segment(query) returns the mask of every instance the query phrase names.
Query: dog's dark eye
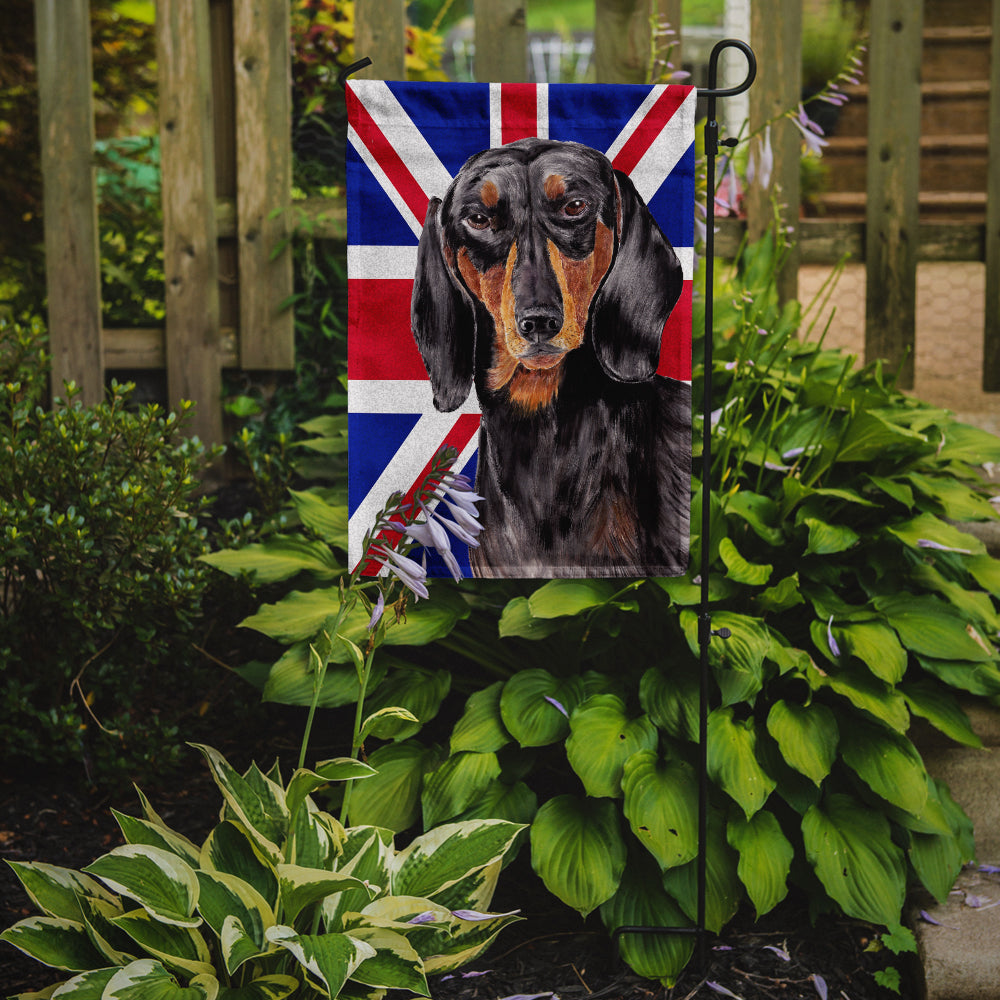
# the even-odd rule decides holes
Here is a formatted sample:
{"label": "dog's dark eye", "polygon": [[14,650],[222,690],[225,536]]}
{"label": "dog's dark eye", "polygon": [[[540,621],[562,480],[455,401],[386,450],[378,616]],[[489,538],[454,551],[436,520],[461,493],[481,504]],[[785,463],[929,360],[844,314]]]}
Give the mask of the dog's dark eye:
{"label": "dog's dark eye", "polygon": [[465,221],[468,226],[475,230],[484,230],[490,227],[490,218],[484,214],[478,213],[473,213],[466,217]]}
{"label": "dog's dark eye", "polygon": [[563,213],[568,216],[572,217],[576,217],[584,213],[588,206],[587,202],[581,199],[574,199],[566,204],[563,208]]}

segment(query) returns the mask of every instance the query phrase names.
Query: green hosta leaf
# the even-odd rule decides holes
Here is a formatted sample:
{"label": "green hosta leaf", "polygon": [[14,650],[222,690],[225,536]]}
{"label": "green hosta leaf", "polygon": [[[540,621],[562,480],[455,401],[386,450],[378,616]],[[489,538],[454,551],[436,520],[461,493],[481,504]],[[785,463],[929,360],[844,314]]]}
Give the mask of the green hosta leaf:
{"label": "green hosta leaf", "polygon": [[544,619],[575,615],[605,604],[613,597],[620,588],[612,581],[597,579],[558,579],[550,581],[534,592],[528,599],[529,609],[533,617]]}
{"label": "green hosta leaf", "polygon": [[[708,657],[723,695],[723,704],[728,705],[743,701],[751,701],[763,685],[763,664],[771,646],[770,633],[760,620],[744,615],[727,612],[717,612],[712,614],[712,628],[716,631],[726,627],[732,634],[727,638],[713,637],[708,650]],[[681,613],[680,620],[692,654],[700,657],[697,614],[686,610]]]}
{"label": "green hosta leaf", "polygon": [[289,782],[285,797],[289,813],[296,813],[307,797],[319,788],[334,781],[354,780],[370,778],[377,774],[376,769],[361,761],[348,757],[329,759],[318,763],[314,770],[304,769],[297,769]]}
{"label": "green hosta leaf", "polygon": [[708,718],[708,773],[712,780],[738,803],[748,818],[761,808],[776,784],[758,763],[756,753],[757,738],[753,718],[738,722],[733,717],[733,708],[713,709]]}
{"label": "green hosta leaf", "polygon": [[318,935],[299,935],[289,926],[278,925],[267,930],[267,937],[270,942],[289,951],[312,978],[323,986],[331,997],[337,996],[347,980],[365,960],[375,957],[376,951],[371,945],[347,934],[337,933]]}
{"label": "green hosta leaf", "polygon": [[101,1000],[216,1000],[219,994],[219,982],[210,974],[198,975],[185,987],[180,986],[175,978],[156,960],[140,959],[117,971],[107,984]]}
{"label": "green hosta leaf", "polygon": [[509,743],[511,738],[503,724],[500,709],[500,697],[503,686],[503,681],[498,681],[471,695],[468,699],[462,716],[455,725],[451,736],[450,747],[452,754],[461,751],[494,752]]}
{"label": "green hosta leaf", "polygon": [[347,543],[348,509],[347,505],[336,505],[328,503],[324,498],[314,491],[298,491],[290,489],[289,493],[294,507],[303,524],[316,534],[325,542],[336,545],[342,549],[346,549]]}
{"label": "green hosta leaf", "polygon": [[131,844],[143,844],[166,850],[176,855],[193,867],[198,864],[199,848],[184,836],[158,823],[129,816],[112,809],[113,814],[127,842]]}
{"label": "green hosta leaf", "polygon": [[508,602],[501,615],[499,623],[499,634],[500,638],[515,637],[536,640],[545,638],[562,630],[565,624],[557,620],[537,618],[532,615],[527,597],[516,597]]}
{"label": "green hosta leaf", "polygon": [[864,477],[875,486],[895,501],[908,509],[912,509],[914,503],[913,490],[904,483],[890,478],[870,475]]}
{"label": "green hosta leaf", "polygon": [[422,996],[430,996],[421,957],[403,935],[385,928],[360,926],[351,930],[351,936],[372,946],[376,952],[374,956],[365,960],[351,975],[352,980],[369,986],[390,989],[403,989]]}
{"label": "green hosta leaf", "polygon": [[795,850],[783,833],[775,815],[762,809],[749,820],[739,817],[731,820],[726,830],[729,845],[739,852],[737,872],[755,908],[758,919],[779,903],[788,894],[787,880]]}
{"label": "green hosta leaf", "polygon": [[939,903],[945,903],[965,860],[957,837],[952,834],[931,834],[915,832],[910,834],[909,859],[922,883]]}
{"label": "green hosta leaf", "polygon": [[822,803],[810,808],[803,820],[802,829],[807,857],[827,892],[841,907],[848,916],[888,926],[899,923],[905,892],[905,867],[901,850],[892,842],[889,823],[882,814],[843,794],[832,794]]}
{"label": "green hosta leaf", "polygon": [[0,933],[0,940],[7,942],[43,964],[59,969],[71,971],[81,971],[103,966],[106,960],[95,950],[83,924],[69,919],[53,917],[34,916],[20,921]]}
{"label": "green hosta leaf", "polygon": [[910,547],[917,549],[923,548],[920,542],[930,542],[936,545],[975,555],[985,554],[985,546],[983,542],[971,535],[929,513],[923,513],[905,522],[888,526],[886,530]]}
{"label": "green hosta leaf", "polygon": [[[678,905],[662,888],[655,866],[638,857],[630,858],[618,889],[612,897],[600,906],[600,914],[605,927],[612,933],[619,927],[649,926],[656,927],[689,927],[690,922]],[[625,933],[619,939],[620,955],[638,975],[657,980],[670,988],[691,957],[694,946],[694,935]]]}
{"label": "green hosta leaf", "polygon": [[500,774],[501,769],[495,753],[462,752],[451,756],[436,770],[426,776],[421,800],[423,811],[424,827],[429,828],[456,817],[471,805]]}
{"label": "green hosta leaf", "polygon": [[869,461],[879,457],[890,448],[909,445],[920,445],[926,443],[926,438],[917,432],[911,431],[868,410],[862,411],[855,416],[843,438],[836,457],[837,462],[850,462]]}
{"label": "green hosta leaf", "polygon": [[443,825],[418,836],[402,851],[397,854],[393,862],[392,893],[434,898],[445,890],[468,876],[501,860],[512,845],[522,826],[500,820],[477,820]]}
{"label": "green hosta leaf", "polygon": [[939,462],[958,461],[977,466],[985,462],[1000,462],[1000,448],[996,435],[980,428],[950,420],[943,434],[943,442],[936,456]]}
{"label": "green hosta leaf", "polygon": [[725,510],[727,515],[734,515],[742,520],[764,541],[770,546],[777,547],[781,545],[784,539],[779,508],[772,498],[745,490],[740,490],[725,500]]}
{"label": "green hosta leaf", "polygon": [[975,663],[967,661],[951,661],[934,659],[930,657],[918,656],[917,660],[923,669],[949,686],[963,690],[975,695],[990,696],[1000,695],[1000,669],[991,662]]}
{"label": "green hosta leaf", "polygon": [[699,678],[691,663],[683,662],[672,664],[670,674],[657,667],[651,667],[641,677],[639,692],[639,704],[658,727],[674,738],[682,740],[697,741],[699,728]]}
{"label": "green hosta leaf", "polygon": [[78,897],[89,896],[113,903],[116,899],[95,879],[74,870],[38,862],[7,861],[36,907],[48,916],[59,917],[78,922],[84,917]]}
{"label": "green hosta leaf", "polygon": [[[316,697],[315,686],[317,677],[312,667],[309,642],[300,642],[291,645],[271,667],[263,684],[262,700],[281,704],[309,706]],[[353,666],[340,666],[331,663],[323,676],[316,707],[333,708],[356,702],[360,691],[357,674]],[[375,688],[386,675],[387,657],[379,656],[374,661],[369,682],[369,688]]]}
{"label": "green hosta leaf", "polygon": [[697,814],[698,788],[696,779],[689,765],[677,760],[660,760],[652,749],[635,753],[625,763],[622,784],[624,795],[624,813],[635,836],[656,860],[662,870],[685,864],[698,854],[698,821]]}
{"label": "green hosta leaf", "polygon": [[579,677],[559,679],[542,669],[529,669],[517,673],[505,683],[500,700],[501,715],[504,726],[522,746],[544,746],[563,739],[569,731],[569,716],[584,697],[583,685]]}
{"label": "green hosta leaf", "polygon": [[280,856],[279,846],[287,831],[288,815],[283,788],[265,778],[257,786],[234,770],[220,753],[205,745],[192,744],[204,754],[212,772],[214,779],[228,806],[249,832],[268,859],[275,863]]}
{"label": "green hosta leaf", "polygon": [[532,866],[551,893],[585,916],[611,897],[618,889],[626,862],[626,847],[621,835],[616,805],[607,799],[580,799],[567,794],[547,800],[538,811],[530,833]]}
{"label": "green hosta leaf", "polygon": [[113,920],[124,912],[120,902],[110,903],[104,900],[89,896],[85,896],[80,899],[84,922],[92,942],[105,958],[104,964],[123,966],[137,957],[135,943],[114,924]]}
{"label": "green hosta leaf", "polygon": [[232,875],[249,884],[273,907],[277,904],[277,877],[272,865],[256,845],[243,825],[230,821],[223,821],[211,832],[202,847],[199,868],[211,872],[219,872]]}
{"label": "green hosta leaf", "polygon": [[145,950],[170,968],[180,970],[189,975],[210,975],[213,971],[210,953],[203,937],[199,932],[191,928],[162,923],[149,915],[145,910],[138,909],[113,918],[112,923],[124,932]]}
{"label": "green hosta leaf", "polygon": [[879,727],[855,718],[850,721],[849,737],[841,741],[840,752],[845,762],[878,795],[907,812],[919,815],[927,799],[927,775],[920,756],[909,739],[901,734]]}
{"label": "green hosta leaf", "polygon": [[981,662],[997,658],[995,651],[977,630],[963,616],[936,598],[929,596],[885,595],[874,598],[875,607],[885,615],[889,623],[897,632],[904,646],[919,654],[943,660],[965,660]]}
{"label": "green hosta leaf", "polygon": [[989,634],[996,635],[1000,630],[1000,620],[991,595],[982,591],[969,589],[967,585],[960,584],[948,579],[931,564],[924,562],[914,567],[911,572],[911,581],[919,586],[913,589],[923,589],[935,592],[965,617],[983,628]]}
{"label": "green hosta leaf", "polygon": [[856,707],[868,712],[899,732],[905,732],[909,725],[909,714],[901,694],[871,675],[867,670],[844,667],[831,674],[823,674],[813,666],[807,673],[807,679],[814,689],[825,687],[848,700]]}
{"label": "green hosta leaf", "polygon": [[195,913],[199,892],[198,880],[191,866],[171,852],[142,844],[129,844],[114,849],[88,866],[85,871],[98,877],[112,890],[138,902],[151,916],[164,923],[184,927],[197,927],[202,920]]}
{"label": "green hosta leaf", "polygon": [[815,518],[806,517],[804,521],[808,528],[808,542],[805,554],[828,555],[842,552],[852,547],[858,540],[860,536],[854,530],[847,526],[830,524]]}
{"label": "green hosta leaf", "polygon": [[792,767],[809,778],[818,786],[829,773],[836,757],[839,733],[835,717],[829,708],[817,702],[804,706],[778,699],[773,705],[767,718],[767,729],[778,744],[783,758]]}
{"label": "green hosta leaf", "polygon": [[833,627],[833,633],[842,651],[856,657],[864,662],[875,676],[891,685],[897,684],[906,672],[907,654],[893,630],[877,622],[860,622]]}
{"label": "green hosta leaf", "polygon": [[304,908],[329,896],[348,889],[358,889],[367,890],[362,881],[350,875],[346,875],[340,872],[327,871],[280,863],[277,867],[281,895],[282,911],[285,919],[294,921]]}
{"label": "green hosta leaf", "polygon": [[197,873],[200,886],[199,911],[217,936],[224,941],[224,926],[228,920],[239,921],[240,940],[249,939],[252,949],[251,954],[239,956],[235,961],[233,948],[224,949],[228,972],[232,975],[243,961],[260,953],[266,949],[264,931],[276,922],[271,906],[251,885],[233,876],[222,873],[200,871]]}
{"label": "green hosta leaf", "polygon": [[420,719],[406,708],[395,706],[378,709],[366,717],[359,732],[359,739],[364,740],[371,736],[385,740],[391,739],[398,735],[403,738],[417,732],[422,724]]}
{"label": "green hosta leaf", "polygon": [[994,520],[996,513],[987,499],[954,478],[945,476],[927,476],[917,473],[909,473],[906,478],[916,487],[918,491],[938,505],[946,518],[953,521]]}
{"label": "green hosta leaf", "polygon": [[202,555],[199,559],[232,576],[249,575],[256,584],[267,584],[289,579],[301,572],[307,572],[321,580],[331,579],[345,572],[344,567],[340,566],[327,544],[295,536],[272,535],[264,543],[252,543],[235,550],[223,550]]}
{"label": "green hosta leaf", "polygon": [[[668,594],[673,604],[683,607],[698,605],[701,600],[701,583],[694,583],[689,572],[687,576],[651,578],[651,582]],[[727,577],[719,573],[709,575],[709,599],[714,602],[724,600],[738,591],[738,585]]]}
{"label": "green hosta leaf", "polygon": [[969,718],[952,693],[941,685],[929,680],[906,682],[900,688],[911,712],[925,719],[950,738],[963,745],[976,748],[981,747],[983,742],[973,729]]}
{"label": "green hosta leaf", "polygon": [[963,560],[965,567],[971,574],[979,585],[994,596],[1000,596],[1000,560],[988,555],[981,555]]}
{"label": "green hosta leaf", "polygon": [[574,710],[570,722],[571,734],[566,743],[566,753],[569,764],[581,780],[588,796],[616,798],[621,796],[622,771],[626,760],[638,750],[654,750],[658,741],[657,728],[647,715],[631,720],[626,715],[624,702],[615,695],[593,695]]}
{"label": "green hosta leaf", "polygon": [[375,776],[360,783],[352,789],[350,804],[350,818],[352,825],[370,825],[400,832],[413,825],[420,816],[420,798],[425,772],[434,768],[439,761],[436,752],[414,741],[406,741],[381,747],[369,756],[369,762],[377,772]]}
{"label": "green hosta leaf", "polygon": [[300,984],[299,980],[287,975],[274,974],[260,977],[243,986],[224,988],[219,993],[218,1000],[284,1000],[292,995]]}
{"label": "green hosta leaf", "polygon": [[773,570],[773,564],[756,564],[748,562],[740,553],[734,543],[727,536],[719,541],[719,554],[728,571],[728,577],[738,583],[754,586],[762,586],[767,583]]}
{"label": "green hosta leaf", "polygon": [[411,668],[394,670],[366,701],[366,708],[372,712],[389,708],[403,708],[412,714],[414,721],[398,720],[386,720],[380,725],[379,738],[401,740],[409,738],[417,733],[422,725],[435,717],[444,698],[450,689],[451,675],[448,671]]}
{"label": "green hosta leaf", "polygon": [[531,823],[537,811],[538,806],[536,794],[523,782],[519,781],[510,785],[501,780],[497,780],[490,783],[472,803],[456,819],[464,820],[494,818],[506,820],[510,822],[527,825]]}
{"label": "green hosta leaf", "polygon": [[785,577],[775,585],[764,590],[754,598],[757,607],[763,612],[771,612],[775,613],[787,610],[805,602],[805,600],[800,591],[799,576],[797,572],[789,576]]}
{"label": "green hosta leaf", "polygon": [[[705,927],[717,934],[735,913],[745,893],[737,873],[737,855],[727,844],[725,823],[722,815],[713,811],[708,819],[706,854],[706,894]],[[692,920],[697,920],[698,900],[698,859],[663,873],[662,881],[666,890],[679,904],[686,915]]]}

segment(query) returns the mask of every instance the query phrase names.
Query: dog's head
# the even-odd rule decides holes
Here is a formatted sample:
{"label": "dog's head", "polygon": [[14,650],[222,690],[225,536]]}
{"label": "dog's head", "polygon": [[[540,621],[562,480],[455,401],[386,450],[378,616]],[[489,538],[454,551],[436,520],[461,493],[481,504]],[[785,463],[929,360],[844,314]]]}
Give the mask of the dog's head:
{"label": "dog's head", "polygon": [[511,403],[525,412],[547,405],[557,394],[566,356],[588,342],[606,375],[621,382],[650,379],[657,368],[663,325],[680,294],[682,279],[679,261],[629,179],[596,150],[576,143],[526,139],[477,154],[467,161],[443,197],[430,202],[420,243],[412,306],[412,327],[431,380],[436,407],[446,411],[461,405],[471,389],[477,354],[477,315],[484,308],[493,322],[488,354],[480,344],[478,357],[487,357],[479,389],[495,393],[507,392]]}

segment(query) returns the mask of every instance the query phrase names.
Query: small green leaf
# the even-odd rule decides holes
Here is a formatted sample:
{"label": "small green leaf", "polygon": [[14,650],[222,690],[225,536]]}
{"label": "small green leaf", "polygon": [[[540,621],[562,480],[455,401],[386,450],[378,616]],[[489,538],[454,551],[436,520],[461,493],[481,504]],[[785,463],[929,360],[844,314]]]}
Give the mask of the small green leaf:
{"label": "small green leaf", "polygon": [[831,710],[822,704],[815,702],[805,706],[779,699],[773,705],[767,718],[767,729],[779,745],[783,757],[789,765],[808,777],[818,786],[831,770],[835,759],[839,736],[836,720]]}
{"label": "small green leaf", "polygon": [[550,581],[534,592],[528,599],[529,610],[534,618],[546,619],[575,615],[606,604],[620,588],[611,581],[596,579],[557,579]]}
{"label": "small green leaf", "polygon": [[753,717],[740,722],[734,719],[732,706],[713,710],[708,718],[708,773],[712,780],[739,804],[748,819],[760,809],[777,783],[763,770],[756,758],[756,733]]}
{"label": "small green leaf", "polygon": [[306,572],[321,580],[331,579],[345,572],[344,567],[340,566],[327,544],[295,536],[273,535],[266,542],[249,544],[237,549],[222,550],[201,556],[201,560],[232,576],[249,575],[256,584],[267,584],[286,580],[302,572]]}
{"label": "small green leaf", "polygon": [[329,503],[315,491],[297,491],[290,488],[289,493],[296,511],[303,524],[311,530],[325,542],[346,549],[347,543],[348,509],[347,505],[334,505]]}
{"label": "small green leaf", "polygon": [[756,564],[748,562],[740,553],[730,538],[724,536],[719,543],[719,554],[728,571],[728,577],[738,583],[754,586],[762,586],[768,582],[773,570],[773,564]]}
{"label": "small green leaf", "polygon": [[369,763],[377,772],[373,777],[362,782],[352,789],[350,804],[350,818],[352,825],[369,825],[401,832],[414,824],[420,815],[420,796],[425,772],[435,766],[438,758],[434,751],[424,747],[416,741],[405,741],[381,747],[369,756]]}
{"label": "small green leaf", "polygon": [[854,530],[847,526],[830,524],[815,518],[806,517],[804,521],[808,528],[808,542],[805,555],[829,555],[843,552],[856,544],[860,537]]}
{"label": "small green leaf", "polygon": [[738,874],[755,908],[758,919],[777,905],[788,893],[787,881],[795,851],[785,836],[774,814],[762,809],[749,819],[737,817],[730,821],[727,828],[727,838],[730,846],[739,852]]}
{"label": "small green leaf", "polygon": [[503,687],[503,681],[498,681],[474,693],[468,698],[463,715],[455,725],[451,736],[450,747],[452,754],[461,751],[494,752],[509,743],[511,738],[503,724],[500,709],[500,697]]}
{"label": "small green leaf", "polygon": [[359,732],[359,739],[364,740],[371,735],[381,739],[390,739],[399,728],[398,723],[415,724],[419,726],[420,720],[410,711],[401,707],[393,706],[380,709],[366,717]]}
{"label": "small green leaf", "polygon": [[517,637],[535,640],[542,639],[562,630],[565,624],[556,619],[535,618],[532,614],[527,597],[516,597],[509,601],[502,612],[499,623],[499,638]]}

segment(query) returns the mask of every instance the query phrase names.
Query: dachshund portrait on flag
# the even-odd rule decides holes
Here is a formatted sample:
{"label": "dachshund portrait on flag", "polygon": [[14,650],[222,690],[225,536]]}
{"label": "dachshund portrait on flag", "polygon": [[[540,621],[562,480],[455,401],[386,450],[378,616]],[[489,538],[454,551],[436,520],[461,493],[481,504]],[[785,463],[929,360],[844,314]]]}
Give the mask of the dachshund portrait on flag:
{"label": "dachshund portrait on flag", "polygon": [[682,270],[676,254],[629,179],[596,150],[577,143],[528,138],[478,153],[466,162],[442,198],[431,198],[419,244],[411,317],[414,335],[430,379],[435,408],[448,412],[462,405],[475,383],[481,412],[476,488],[483,498],[481,547],[469,551],[474,574],[481,577],[584,577],[680,574],[686,570],[690,495],[690,386],[656,374],[664,325],[682,290]]}

